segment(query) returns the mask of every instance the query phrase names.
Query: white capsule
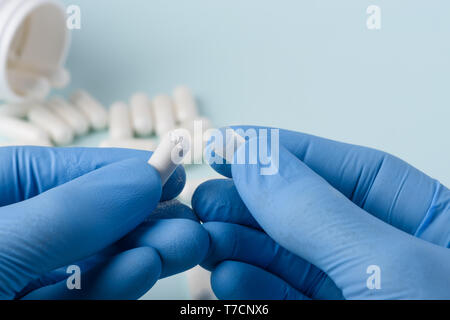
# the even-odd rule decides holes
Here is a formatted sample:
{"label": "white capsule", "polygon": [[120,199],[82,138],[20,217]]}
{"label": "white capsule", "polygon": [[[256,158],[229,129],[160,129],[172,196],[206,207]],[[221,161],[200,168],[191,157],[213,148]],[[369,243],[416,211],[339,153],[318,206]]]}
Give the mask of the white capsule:
{"label": "white capsule", "polygon": [[11,141],[3,142],[5,141],[0,142],[0,147],[19,146],[35,146],[48,147],[52,147],[53,145],[47,140],[37,140],[27,141],[21,140],[17,140],[15,141]]}
{"label": "white capsule", "polygon": [[83,90],[79,90],[74,92],[70,99],[71,103],[77,107],[86,117],[89,121],[92,128],[96,130],[102,130],[106,128],[108,121],[108,113],[106,109],[94,98],[90,94]]}
{"label": "white capsule", "polygon": [[154,98],[153,107],[155,119],[155,130],[157,135],[161,137],[165,135],[170,131],[176,129],[176,126],[173,103],[170,97],[166,95],[160,95]]}
{"label": "white capsule", "polygon": [[74,133],[71,127],[60,118],[53,113],[48,109],[39,105],[37,105],[29,109],[28,117],[29,121],[42,129],[47,131],[52,140],[58,145],[66,145],[72,142],[74,138]]}
{"label": "white capsule", "polygon": [[175,109],[176,116],[178,123],[182,123],[186,121],[192,120],[198,117],[198,111],[197,104],[193,95],[191,91],[188,87],[184,86],[180,86],[175,88],[173,93]]}
{"label": "white capsule", "polygon": [[147,163],[151,165],[160,173],[161,179],[163,185],[167,182],[171,175],[182,162],[185,155],[189,152],[190,146],[190,140],[189,133],[182,129],[177,129],[166,134]]}
{"label": "white capsule", "polygon": [[49,137],[46,131],[30,123],[23,120],[12,117],[0,116],[0,135],[8,138],[13,140],[34,141],[45,141],[45,143],[50,144]]}
{"label": "white capsule", "polygon": [[52,97],[47,103],[48,108],[62,119],[72,128],[76,135],[85,135],[89,130],[89,123],[85,116],[79,110],[69,103],[62,98],[58,97]]}
{"label": "white capsule", "polygon": [[154,129],[153,120],[152,105],[150,100],[146,94],[142,93],[136,93],[131,97],[130,101],[131,115],[133,127],[135,132],[140,136],[147,136],[152,134]]}
{"label": "white capsule", "polygon": [[30,105],[27,103],[20,103],[16,104],[5,104],[0,106],[0,116],[1,116],[21,117],[19,118],[25,117],[29,110]]}
{"label": "white capsule", "polygon": [[102,142],[99,146],[99,147],[104,148],[115,148],[134,149],[139,150],[150,151],[155,150],[157,144],[154,139],[107,139]]}
{"label": "white capsule", "polygon": [[109,135],[111,139],[128,139],[133,137],[133,131],[131,125],[130,112],[129,108],[125,103],[121,102],[115,102],[110,106],[109,113]]}
{"label": "white capsule", "polygon": [[50,92],[51,88],[49,81],[44,77],[39,76],[33,73],[22,70],[16,69],[12,69],[8,71],[8,78],[11,88],[18,94],[30,100],[41,100],[45,98]]}

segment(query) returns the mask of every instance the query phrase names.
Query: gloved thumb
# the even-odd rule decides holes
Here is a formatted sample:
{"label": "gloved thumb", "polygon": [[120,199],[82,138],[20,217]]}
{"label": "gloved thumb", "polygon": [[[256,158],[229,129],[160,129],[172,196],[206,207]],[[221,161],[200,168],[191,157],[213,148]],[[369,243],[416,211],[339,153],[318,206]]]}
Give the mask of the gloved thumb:
{"label": "gloved thumb", "polygon": [[[413,257],[427,246],[434,246],[409,235],[374,217],[353,203],[334,188],[285,148],[277,145],[279,152],[269,151],[272,156],[271,161],[277,165],[278,170],[269,175],[263,173],[267,163],[262,164],[259,160],[254,164],[241,164],[235,159],[244,159],[252,142],[256,142],[252,139],[238,149],[231,171],[233,179],[240,196],[253,216],[268,235],[285,248],[317,266],[330,276],[343,293],[346,298],[382,298],[415,297],[421,294],[412,290],[411,283],[422,277],[420,269],[414,270],[410,265]],[[381,270],[383,282],[382,290],[373,290],[368,284],[369,273],[373,268]],[[273,158],[279,154],[278,160]]]}
{"label": "gloved thumb", "polygon": [[0,298],[13,298],[15,294],[28,284],[31,279],[36,279],[50,271],[86,258],[112,244],[134,229],[155,209],[160,199],[162,190],[161,181],[157,171],[141,159],[131,159],[111,164],[91,172],[25,201],[0,208]]}

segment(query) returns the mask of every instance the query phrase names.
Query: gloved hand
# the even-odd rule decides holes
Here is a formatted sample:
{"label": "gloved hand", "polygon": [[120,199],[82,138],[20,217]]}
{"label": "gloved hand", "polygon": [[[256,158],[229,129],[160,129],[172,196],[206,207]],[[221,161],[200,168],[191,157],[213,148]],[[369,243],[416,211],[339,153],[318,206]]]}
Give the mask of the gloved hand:
{"label": "gloved hand", "polygon": [[[165,202],[158,206],[159,201],[173,199],[182,190],[185,180],[184,170],[180,167],[162,189],[158,172],[146,162],[152,153],[139,151],[118,149],[7,147],[0,150],[0,298],[49,299],[136,299],[143,295],[159,279],[185,270],[198,264],[205,256],[208,246],[208,235],[198,222],[190,209],[176,202]],[[77,265],[81,270],[81,289],[68,289],[67,283],[74,270],[67,265]]]}
{"label": "gloved hand", "polygon": [[[450,250],[450,190],[401,160],[383,152],[363,147],[341,143],[300,133],[279,130],[279,171],[273,175],[261,175],[260,169],[266,167],[260,160],[255,164],[212,165],[215,170],[233,179],[208,181],[197,189],[192,200],[194,211],[203,220],[211,238],[210,252],[202,265],[213,272],[211,280],[213,289],[218,298],[227,299],[450,299]],[[242,156],[250,144],[263,137],[258,135],[239,148],[235,157]]]}

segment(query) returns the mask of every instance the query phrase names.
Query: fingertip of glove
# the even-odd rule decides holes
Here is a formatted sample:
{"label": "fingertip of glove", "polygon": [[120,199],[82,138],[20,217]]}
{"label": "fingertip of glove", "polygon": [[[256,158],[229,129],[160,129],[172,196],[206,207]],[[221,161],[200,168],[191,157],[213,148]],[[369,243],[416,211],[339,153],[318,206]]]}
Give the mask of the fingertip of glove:
{"label": "fingertip of glove", "polygon": [[219,206],[218,201],[224,193],[228,192],[229,186],[233,184],[232,180],[222,179],[214,179],[203,182],[200,186],[199,185],[192,196],[191,205],[195,214],[203,221],[208,221],[210,216],[214,216]]}
{"label": "fingertip of glove", "polygon": [[171,176],[167,182],[163,187],[161,201],[166,201],[171,200],[175,198],[181,193],[184,188],[186,181],[186,173],[183,167],[179,166]]}
{"label": "fingertip of glove", "polygon": [[197,212],[201,214],[204,201],[210,199],[209,195],[211,195],[211,192],[214,186],[214,180],[209,180],[199,185],[196,190],[195,190],[191,200],[191,205],[195,213],[197,213]]}
{"label": "fingertip of glove", "polygon": [[127,253],[135,256],[136,264],[133,269],[137,269],[144,270],[144,272],[140,274],[138,272],[137,274],[145,285],[143,286],[148,289],[158,280],[162,272],[162,262],[160,257],[158,253],[154,248],[148,247],[142,247],[138,248],[132,249]]}
{"label": "fingertip of glove", "polygon": [[111,183],[118,185],[123,185],[124,190],[122,190],[122,194],[132,194],[134,199],[145,198],[147,203],[148,202],[154,203],[154,208],[161,198],[162,192],[162,184],[159,172],[145,161],[141,159],[132,158],[115,163],[103,168],[105,170],[109,169],[114,171],[114,176],[110,175]]}

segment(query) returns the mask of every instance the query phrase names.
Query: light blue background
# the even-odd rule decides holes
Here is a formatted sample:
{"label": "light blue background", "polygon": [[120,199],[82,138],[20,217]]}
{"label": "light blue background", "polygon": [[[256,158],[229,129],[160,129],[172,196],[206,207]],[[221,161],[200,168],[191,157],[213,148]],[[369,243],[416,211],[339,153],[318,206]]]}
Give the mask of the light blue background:
{"label": "light blue background", "polygon": [[[371,0],[311,1],[287,0],[65,0],[66,4],[79,4],[82,11],[82,29],[74,33],[68,64],[74,78],[68,91],[78,87],[86,88],[106,104],[128,98],[134,91],[143,90],[153,95],[162,92],[170,92],[175,85],[185,83],[192,87],[200,99],[202,110],[218,125],[243,123],[269,125],[292,129],[353,143],[379,148],[397,155],[450,186],[450,36],[450,0]],[[182,277],[159,284],[152,296],[182,298],[186,295],[171,285],[184,285]],[[380,5],[382,12],[382,30],[372,32],[366,28],[366,9],[370,4]]]}
{"label": "light blue background", "polygon": [[[397,155],[450,186],[450,2],[446,0],[370,0],[313,1],[285,0],[64,0],[66,4],[79,4],[82,11],[82,29],[74,32],[68,64],[73,76],[71,88],[84,87],[108,104],[117,99],[126,99],[137,90],[144,90],[151,94],[170,92],[175,85],[184,82],[193,88],[201,101],[202,109],[218,125],[237,123],[272,125],[306,132],[348,142],[376,147]],[[382,30],[372,32],[366,28],[366,9],[372,3],[382,8]]]}

